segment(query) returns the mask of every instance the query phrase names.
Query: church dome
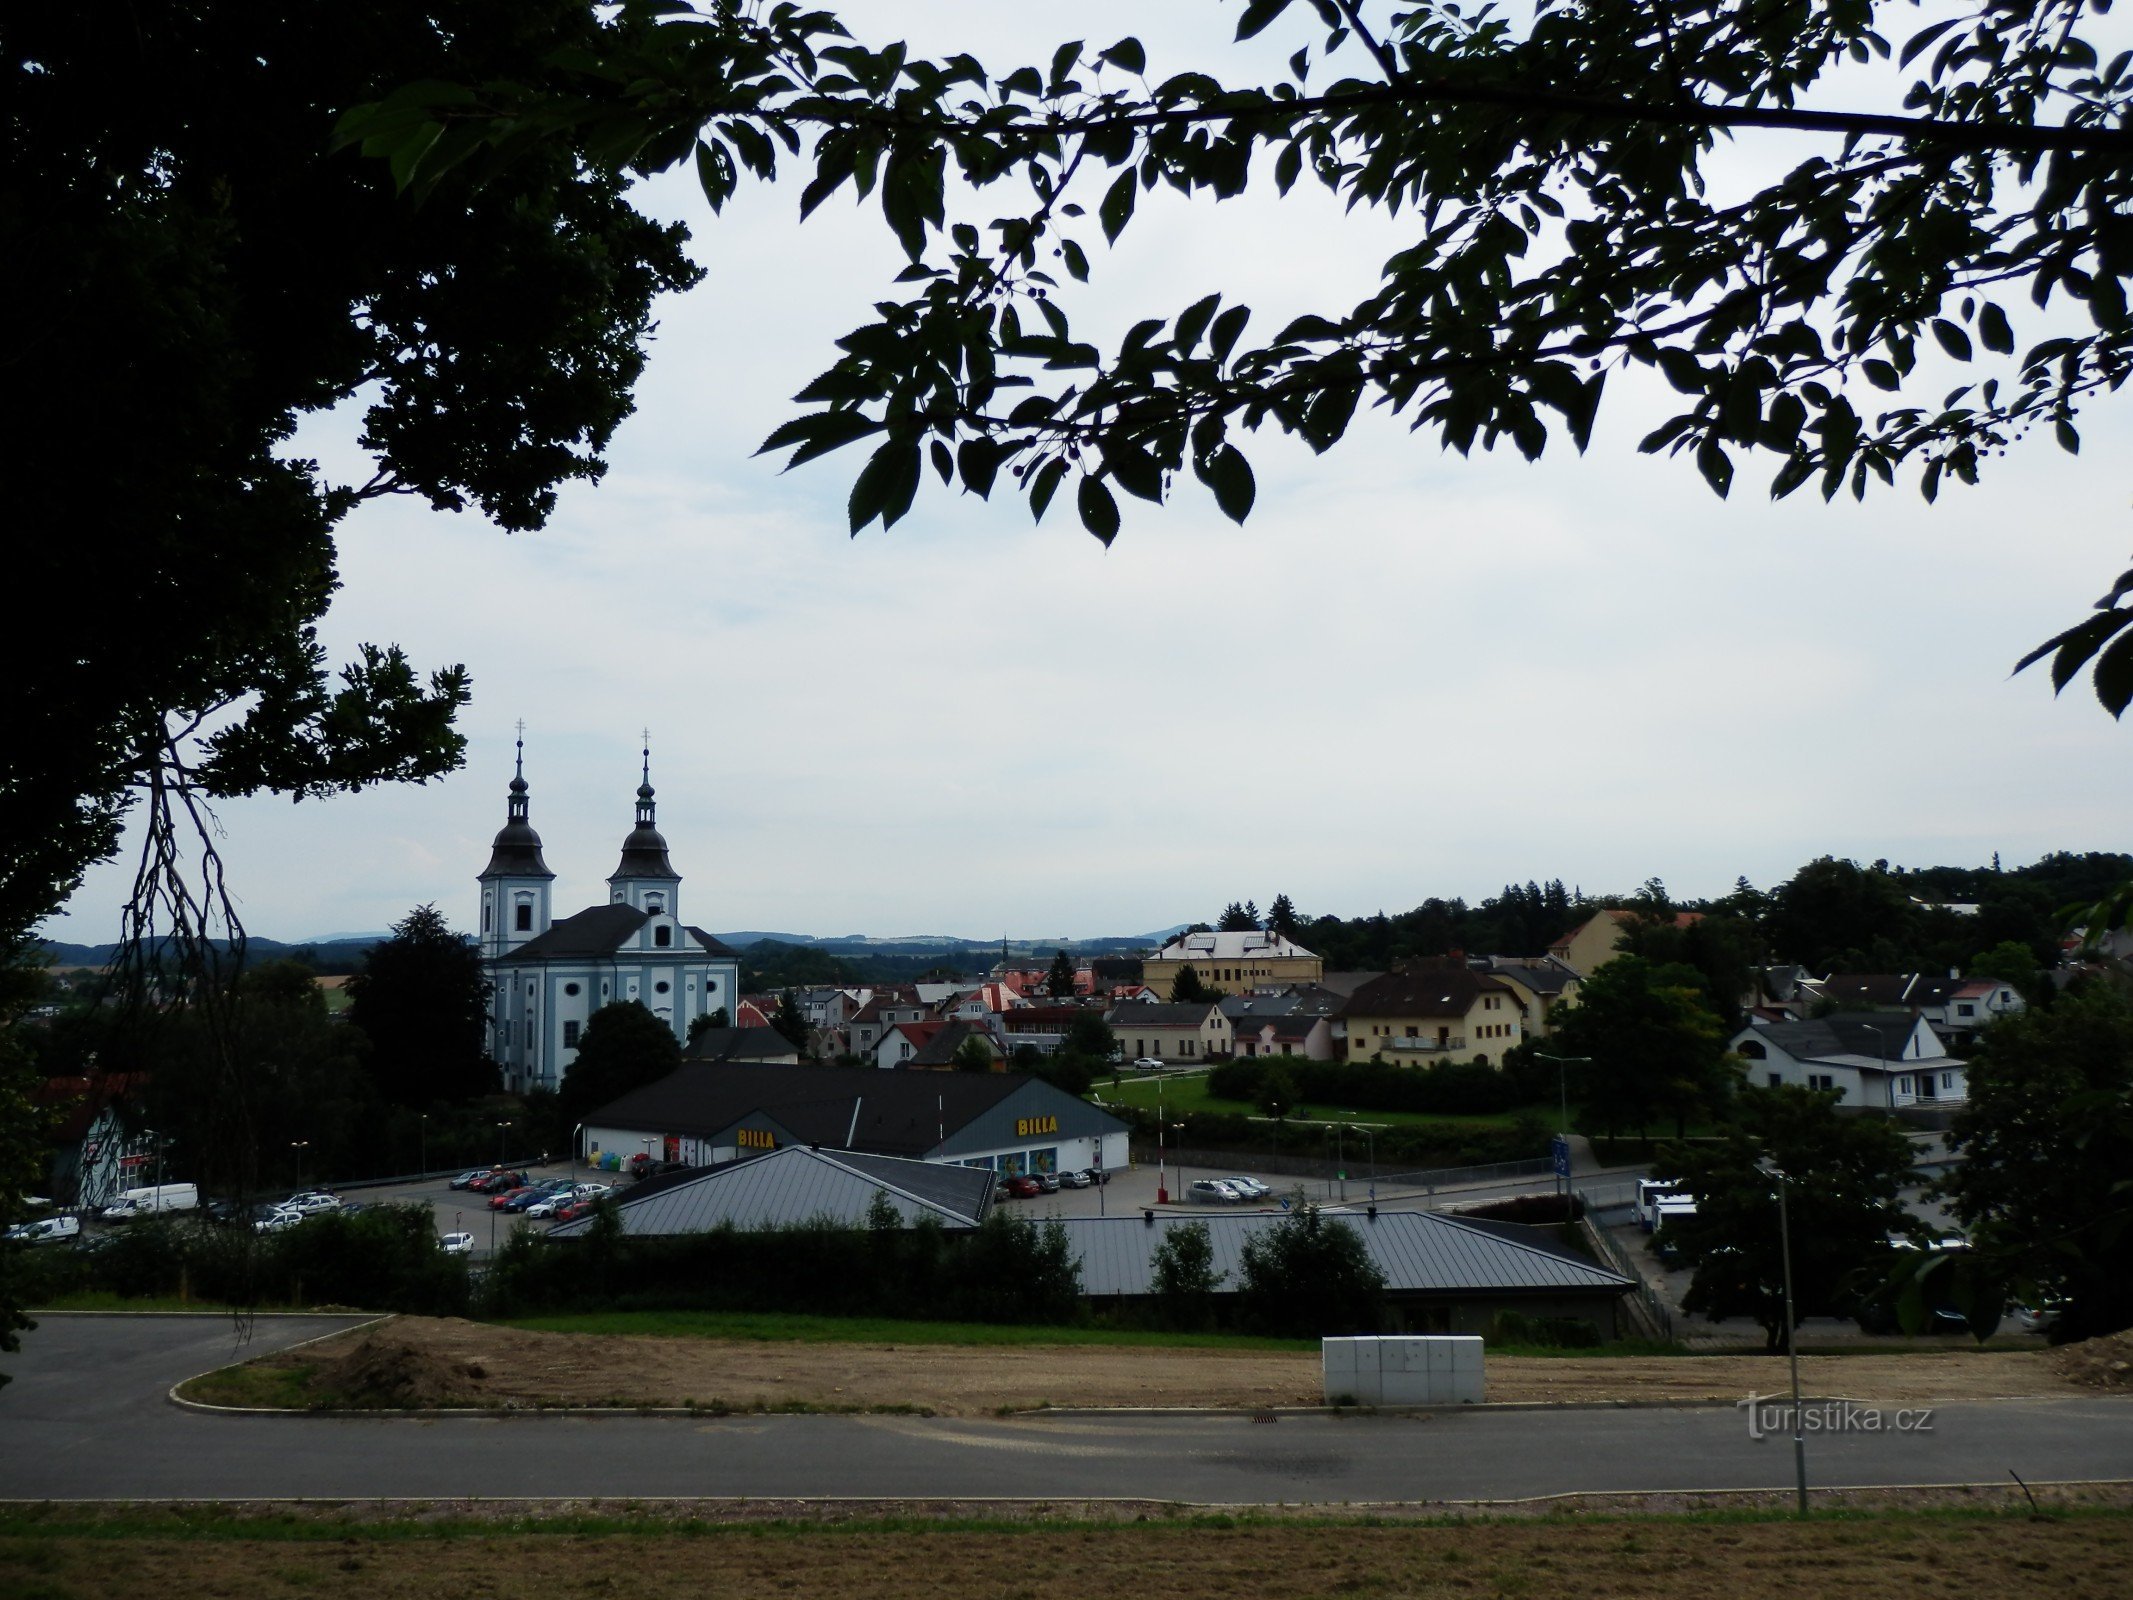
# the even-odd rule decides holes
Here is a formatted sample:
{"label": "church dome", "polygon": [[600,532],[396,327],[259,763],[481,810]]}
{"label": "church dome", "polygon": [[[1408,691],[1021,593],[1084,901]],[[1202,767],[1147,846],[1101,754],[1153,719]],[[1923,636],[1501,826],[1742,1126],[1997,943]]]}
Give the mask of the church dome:
{"label": "church dome", "polygon": [[491,860],[480,877],[526,877],[552,879],[554,875],[543,859],[541,838],[529,821],[529,786],[523,776],[523,747],[521,743],[518,769],[509,787],[506,823],[493,839]]}
{"label": "church dome", "polygon": [[667,842],[657,829],[655,793],[649,779],[649,748],[644,753],[644,773],[637,795],[635,826],[624,840],[619,864],[609,880],[611,884],[627,879],[680,880],[669,860]]}

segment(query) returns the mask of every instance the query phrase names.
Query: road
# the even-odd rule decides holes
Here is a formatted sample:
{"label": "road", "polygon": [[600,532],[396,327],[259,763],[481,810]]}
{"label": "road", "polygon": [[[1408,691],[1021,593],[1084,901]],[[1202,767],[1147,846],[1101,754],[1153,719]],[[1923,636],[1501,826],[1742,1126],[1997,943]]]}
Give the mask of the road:
{"label": "road", "polygon": [[[18,1380],[0,1392],[0,1499],[553,1498],[757,1497],[1159,1499],[1205,1504],[1320,1503],[1496,1499],[1582,1492],[1787,1488],[1792,1477],[1790,1440],[1754,1438],[1736,1409],[1462,1410],[1412,1417],[1067,1414],[996,1420],[813,1416],[392,1418],[228,1417],[191,1412],[166,1402],[168,1384],[232,1359],[231,1324],[215,1318],[49,1317],[8,1363]],[[2133,1403],[2076,1398],[1941,1407],[1927,1432],[1820,1435],[1809,1442],[1811,1482],[1824,1486],[1990,1482],[2120,1478],[2133,1466]],[[262,1318],[252,1354],[348,1326],[352,1318]]]}

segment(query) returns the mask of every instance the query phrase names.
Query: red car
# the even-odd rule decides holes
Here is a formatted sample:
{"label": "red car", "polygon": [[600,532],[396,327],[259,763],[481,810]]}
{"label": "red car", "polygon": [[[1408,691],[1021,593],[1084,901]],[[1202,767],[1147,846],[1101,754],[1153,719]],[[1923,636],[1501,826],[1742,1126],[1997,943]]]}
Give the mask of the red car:
{"label": "red car", "polygon": [[568,1222],[589,1214],[595,1205],[592,1197],[581,1197],[556,1210],[554,1220],[558,1223]]}
{"label": "red car", "polygon": [[1031,1198],[1040,1195],[1043,1191],[1041,1184],[1035,1178],[1025,1175],[1015,1175],[1002,1180],[998,1190],[1004,1197]]}
{"label": "red car", "polygon": [[518,1185],[491,1195],[489,1203],[491,1210],[502,1210],[508,1202],[519,1196],[535,1192],[532,1185]]}

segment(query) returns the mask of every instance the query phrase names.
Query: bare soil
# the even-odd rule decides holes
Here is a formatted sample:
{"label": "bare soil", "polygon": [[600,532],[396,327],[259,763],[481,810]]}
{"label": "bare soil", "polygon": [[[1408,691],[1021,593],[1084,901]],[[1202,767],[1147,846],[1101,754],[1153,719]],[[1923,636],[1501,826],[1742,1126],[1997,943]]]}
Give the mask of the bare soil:
{"label": "bare soil", "polygon": [[251,1537],[72,1536],[64,1528],[0,1540],[0,1593],[39,1600],[100,1600],[112,1594],[274,1600],[296,1593],[381,1600],[538,1595],[757,1600],[786,1591],[815,1600],[938,1600],[943,1592],[1022,1600],[1060,1593],[1182,1600],[1228,1595],[1263,1600],[1320,1600],[1327,1596],[1462,1597],[1576,1595],[1608,1600],[1706,1600],[1724,1594],[1783,1600],[1929,1600],[1978,1595],[2010,1600],[2118,1600],[2133,1558],[2133,1517],[2094,1514],[2032,1520],[2014,1517],[1742,1522],[1595,1521],[1559,1516],[1515,1521],[1379,1526],[1153,1524],[1143,1528],[1063,1523],[1000,1531],[770,1531],[742,1526],[622,1535],[526,1531],[435,1536]]}
{"label": "bare soil", "polygon": [[[693,1406],[715,1410],[911,1410],[943,1415],[976,1415],[1042,1407],[1208,1407],[1254,1409],[1322,1403],[1317,1354],[1139,1347],[911,1345],[744,1341],[552,1333],[445,1319],[399,1317],[289,1352],[187,1386],[187,1397],[221,1404],[276,1403],[265,1396],[301,1392],[312,1405],[367,1407]],[[2120,1350],[1946,1351],[1802,1357],[1804,1391],[1880,1404],[2051,1397],[2126,1385],[2133,1340]],[[1491,1358],[1486,1393],[1491,1402],[1721,1402],[1784,1390],[1790,1381],[1783,1357],[1730,1354],[1680,1357]]]}

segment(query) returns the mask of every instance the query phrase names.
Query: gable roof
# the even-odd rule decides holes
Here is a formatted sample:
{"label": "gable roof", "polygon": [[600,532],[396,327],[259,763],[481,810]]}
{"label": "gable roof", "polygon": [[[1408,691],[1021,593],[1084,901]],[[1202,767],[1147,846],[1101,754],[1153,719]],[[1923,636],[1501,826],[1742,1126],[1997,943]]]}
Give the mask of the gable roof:
{"label": "gable roof", "polygon": [[[827,1219],[846,1226],[864,1226],[876,1196],[884,1196],[906,1225],[927,1217],[953,1227],[975,1227],[990,1206],[997,1178],[983,1169],[794,1145],[695,1173],[670,1175],[677,1180],[641,1197],[627,1197],[616,1213],[626,1235],[653,1236],[706,1232],[726,1224],[747,1231]],[[552,1237],[575,1238],[591,1228],[588,1216],[552,1229]]]}
{"label": "gable roof", "polygon": [[712,1062],[797,1062],[798,1048],[774,1027],[742,1027],[708,1028],[697,1030],[684,1053],[684,1059]]}
{"label": "gable roof", "polygon": [[1196,1028],[1205,1025],[1211,1012],[1220,1013],[1218,1002],[1188,1002],[1132,1001],[1117,1007],[1107,1020],[1118,1026]]}
{"label": "gable roof", "polygon": [[[1569,930],[1550,945],[1550,954],[1558,954],[1566,950],[1575,939],[1588,928],[1603,920],[1611,922],[1619,929],[1633,922],[1648,919],[1651,914],[1640,910],[1620,908],[1611,908],[1602,910]],[[1676,911],[1668,917],[1662,915],[1661,919],[1678,928],[1687,927],[1703,919],[1704,913],[1691,911]]]}
{"label": "gable roof", "polygon": [[919,1068],[952,1065],[956,1051],[965,1040],[975,1037],[983,1041],[995,1060],[1002,1058],[1002,1053],[987,1031],[964,1021],[958,1020],[936,1026],[932,1036],[905,1065]]}
{"label": "gable roof", "polygon": [[[1358,1233],[1390,1292],[1467,1291],[1523,1292],[1624,1291],[1631,1280],[1537,1240],[1525,1241],[1506,1236],[1501,1225],[1490,1228],[1440,1213],[1380,1211],[1375,1218],[1321,1211],[1320,1226],[1343,1226]],[[1196,1216],[1161,1214],[1151,1224],[1143,1217],[1061,1219],[1069,1243],[1080,1262],[1084,1295],[1139,1295],[1154,1293],[1154,1253],[1172,1228],[1196,1224],[1206,1227],[1224,1290],[1233,1290],[1240,1283],[1244,1242],[1281,1224],[1287,1219],[1263,1212]]]}
{"label": "gable roof", "polygon": [[[1770,1041],[1796,1060],[1811,1061],[1845,1058],[1849,1064],[1870,1066],[1885,1062],[1889,1067],[1908,1069],[1925,1060],[1948,1060],[1931,1025],[1913,1016],[1890,1017],[1878,1022],[1842,1013],[1819,1019],[1752,1025],[1733,1036],[1735,1046],[1748,1040]],[[1930,1054],[1910,1054],[1910,1046],[1921,1037],[1933,1046]]]}
{"label": "gable roof", "polygon": [[[621,1129],[645,1128],[682,1137],[704,1138],[724,1132],[753,1114],[775,1121],[792,1142],[910,1156],[922,1155],[1015,1093],[1029,1087],[1049,1088],[1024,1074],[910,1072],[875,1068],[686,1063],[668,1076],[622,1096],[586,1116],[588,1126]],[[1086,1103],[1060,1095],[1079,1108]]]}
{"label": "gable roof", "polygon": [[[563,960],[596,958],[611,955],[643,928],[652,915],[626,903],[615,902],[591,907],[553,923],[547,930],[505,954],[504,963],[532,960]],[[707,955],[736,958],[734,952],[705,930],[684,923],[683,929]],[[661,956],[671,958],[677,951],[660,951]]]}
{"label": "gable roof", "polygon": [[1462,1018],[1484,994],[1512,995],[1508,985],[1488,974],[1475,972],[1462,961],[1445,960],[1418,962],[1383,975],[1358,988],[1339,1014],[1344,1017],[1375,1016],[1435,1016]]}
{"label": "gable roof", "polygon": [[1281,959],[1317,959],[1316,954],[1277,933],[1255,930],[1185,934],[1163,946],[1152,960],[1198,962],[1214,960]]}
{"label": "gable roof", "polygon": [[1546,995],[1561,994],[1571,985],[1582,982],[1581,975],[1554,956],[1530,960],[1492,956],[1486,958],[1488,971],[1537,994]]}

